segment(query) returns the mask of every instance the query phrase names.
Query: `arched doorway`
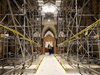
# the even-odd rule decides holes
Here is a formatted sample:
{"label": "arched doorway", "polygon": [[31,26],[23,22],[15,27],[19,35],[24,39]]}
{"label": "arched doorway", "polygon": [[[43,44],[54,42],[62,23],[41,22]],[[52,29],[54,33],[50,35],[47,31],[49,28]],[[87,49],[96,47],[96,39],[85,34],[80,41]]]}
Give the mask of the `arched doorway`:
{"label": "arched doorway", "polygon": [[50,44],[52,48],[52,51],[51,52],[55,54],[56,54],[56,40],[53,33],[49,30],[44,34],[43,41],[43,54],[45,54],[45,52],[48,52],[48,44]]}

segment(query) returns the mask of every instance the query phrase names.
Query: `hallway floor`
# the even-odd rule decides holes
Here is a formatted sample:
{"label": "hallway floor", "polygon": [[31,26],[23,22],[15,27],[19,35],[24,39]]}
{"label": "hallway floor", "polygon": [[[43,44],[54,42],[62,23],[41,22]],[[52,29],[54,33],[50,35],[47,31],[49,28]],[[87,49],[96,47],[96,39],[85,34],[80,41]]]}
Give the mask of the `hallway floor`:
{"label": "hallway floor", "polygon": [[49,55],[51,56],[45,56],[36,74],[37,75],[66,75],[66,73],[59,63],[53,55]]}
{"label": "hallway floor", "polygon": [[48,55],[46,54],[42,62],[41,61],[41,66],[40,64],[39,68],[35,74],[26,74],[29,75],[80,75],[76,69],[75,68],[71,68],[71,66],[67,64],[67,66],[74,70],[73,73],[71,69],[71,72],[69,69],[66,73],[65,71],[62,67],[54,56],[55,55]]}

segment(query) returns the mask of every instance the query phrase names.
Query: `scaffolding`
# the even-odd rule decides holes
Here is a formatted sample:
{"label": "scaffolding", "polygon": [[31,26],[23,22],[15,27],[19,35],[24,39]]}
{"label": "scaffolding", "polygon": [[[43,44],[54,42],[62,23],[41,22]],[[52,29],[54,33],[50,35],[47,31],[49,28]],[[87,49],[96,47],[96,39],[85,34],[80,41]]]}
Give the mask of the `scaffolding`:
{"label": "scaffolding", "polygon": [[[41,14],[39,9],[38,2],[34,0],[35,1],[27,0],[23,0],[19,1],[15,0],[1,0],[0,3],[0,24],[4,25],[4,26],[8,27],[17,31],[23,35],[25,36],[23,37],[7,29],[0,27],[1,28],[2,28],[0,40],[0,43],[2,43],[2,46],[0,47],[4,48],[2,50],[2,54],[1,52],[2,56],[0,58],[0,69],[3,71],[0,71],[0,74],[6,75],[7,74],[13,74],[17,73],[14,71],[19,68],[21,69],[25,69],[25,68],[30,66],[31,65],[35,57],[40,54],[40,46],[37,45],[31,42],[26,40],[25,37],[31,39],[35,42],[39,44],[41,44]],[[7,65],[8,66],[11,67],[11,70],[9,69],[6,70]],[[36,33],[37,31],[38,33],[38,35],[34,36]],[[20,70],[20,74],[23,74],[22,70],[21,72]]]}
{"label": "scaffolding", "polygon": [[[84,73],[80,71],[82,70],[80,69],[84,69],[84,72],[90,74],[95,74],[93,73],[100,74],[99,68],[92,68],[94,67],[90,65],[93,65],[100,66],[100,49],[99,45],[100,43],[99,39],[100,31],[99,32],[100,28],[99,29],[100,21],[97,25],[91,28],[86,30],[87,31],[83,33],[68,41],[67,42],[60,45],[58,45],[59,49],[59,51],[60,55],[66,59],[72,67],[76,67],[82,75]],[[93,0],[81,0],[83,1],[77,0],[62,0],[61,10],[62,8],[62,10],[59,11],[58,17],[58,44],[62,43],[65,40],[69,39],[76,34],[90,25],[96,21],[100,18],[100,12],[99,14],[100,8],[100,0],[99,2],[95,1],[93,3]],[[65,36],[66,37],[59,37],[60,32],[63,32]],[[64,5],[63,3],[65,3],[66,1],[66,6],[63,6],[62,5],[63,5]],[[62,52],[61,51],[63,50],[62,49],[66,51]],[[98,8],[97,11],[95,8]],[[59,19],[62,19],[61,22]],[[94,4],[94,7],[93,6]]]}
{"label": "scaffolding", "polygon": [[[0,24],[15,30],[19,32],[27,38],[31,39],[35,42],[41,45],[42,44],[41,39],[41,25],[42,19],[40,7],[38,5],[38,1],[36,0],[19,0],[21,1],[15,0],[0,0]],[[58,10],[57,23],[58,28],[57,31],[58,38],[57,39],[57,44],[59,44],[66,40],[67,39],[69,39],[76,34],[96,21],[100,18],[100,1],[98,0],[61,0],[60,10]],[[100,68],[92,68],[94,67],[90,65],[93,65],[100,66],[100,36],[99,38],[100,34],[100,23],[91,28],[86,30],[87,31],[83,33],[72,39],[61,45],[59,45],[59,54],[67,60],[72,67],[76,67],[82,75],[81,69],[84,69],[84,72],[89,73],[87,74],[93,73],[91,74],[95,73],[100,74],[99,70]],[[11,73],[15,74],[15,69],[19,68],[24,69],[26,65],[29,66],[32,64],[34,57],[35,59],[38,54],[39,56],[40,47],[37,45],[29,41],[28,41],[23,37],[9,30],[2,27],[0,27],[0,46],[2,51],[0,55],[0,67],[2,70],[1,72],[0,70],[0,74],[6,75],[7,74],[11,74]],[[11,70],[5,70],[7,66],[11,66]],[[22,71],[21,74],[23,73]]]}

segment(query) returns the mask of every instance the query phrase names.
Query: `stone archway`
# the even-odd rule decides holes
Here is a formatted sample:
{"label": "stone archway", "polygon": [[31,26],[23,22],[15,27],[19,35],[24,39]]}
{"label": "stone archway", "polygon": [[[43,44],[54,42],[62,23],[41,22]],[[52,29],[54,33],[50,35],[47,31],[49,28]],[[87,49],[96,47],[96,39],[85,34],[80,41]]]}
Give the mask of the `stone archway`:
{"label": "stone archway", "polygon": [[[54,49],[54,54],[58,53],[56,51],[56,42],[57,34],[55,26],[56,24],[56,20],[51,20],[49,23],[47,20],[45,24],[43,20],[43,23],[41,23],[45,26],[44,27],[42,31],[42,36],[43,42],[42,53],[45,54],[45,42],[49,41],[52,41],[54,46],[53,45]],[[48,37],[47,35],[51,35],[51,37]],[[50,32],[50,33],[47,32],[51,31]],[[51,40],[49,39],[51,38]],[[53,22],[52,23],[52,21],[53,21]]]}
{"label": "stone archway", "polygon": [[56,55],[56,40],[55,35],[52,31],[51,32],[49,28],[47,31],[45,31],[43,39],[43,54],[45,54],[46,48],[45,49],[46,42],[52,42],[53,44],[54,55],[55,53]]}
{"label": "stone archway", "polygon": [[47,26],[43,28],[42,35],[42,39],[44,37],[45,33],[49,30],[53,33],[55,38],[57,38],[56,30],[54,26]]}
{"label": "stone archway", "polygon": [[51,31],[47,31],[44,36],[45,37],[50,35],[51,37],[55,37],[53,33]]}
{"label": "stone archway", "polygon": [[56,54],[56,41],[54,37],[44,37],[43,40],[43,54],[45,54],[45,46],[46,42],[48,42],[52,41],[53,43],[54,50],[54,54]]}

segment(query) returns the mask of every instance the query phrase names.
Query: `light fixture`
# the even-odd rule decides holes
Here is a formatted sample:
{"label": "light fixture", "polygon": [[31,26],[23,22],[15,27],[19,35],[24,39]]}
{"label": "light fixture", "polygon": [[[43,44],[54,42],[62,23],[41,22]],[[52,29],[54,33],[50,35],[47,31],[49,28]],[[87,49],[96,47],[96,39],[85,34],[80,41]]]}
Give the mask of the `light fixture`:
{"label": "light fixture", "polygon": [[39,7],[40,5],[41,7],[44,3],[43,0],[38,0]]}
{"label": "light fixture", "polygon": [[42,11],[45,13],[54,13],[57,9],[58,8],[54,5],[50,3],[48,3],[42,6]]}
{"label": "light fixture", "polygon": [[39,20],[39,18],[36,19]]}
{"label": "light fixture", "polygon": [[61,0],[59,1],[55,1],[59,3],[60,2],[61,4]]}
{"label": "light fixture", "polygon": [[48,19],[48,23],[49,22],[52,20]]}
{"label": "light fixture", "polygon": [[38,0],[38,2],[44,2],[39,0]]}
{"label": "light fixture", "polygon": [[56,0],[56,1],[55,5],[59,7],[61,3],[61,0]]}

